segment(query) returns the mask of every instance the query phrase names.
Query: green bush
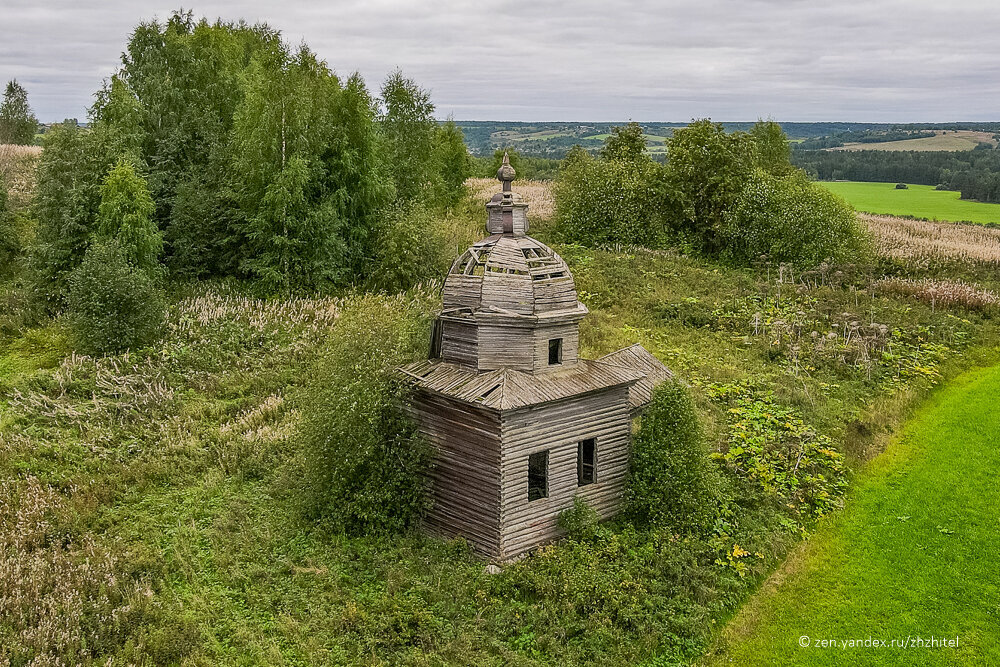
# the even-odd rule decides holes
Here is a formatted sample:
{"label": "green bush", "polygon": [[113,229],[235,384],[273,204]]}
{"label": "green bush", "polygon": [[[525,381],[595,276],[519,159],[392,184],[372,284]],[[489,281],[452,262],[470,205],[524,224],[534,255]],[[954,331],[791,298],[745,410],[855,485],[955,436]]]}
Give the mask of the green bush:
{"label": "green bush", "polygon": [[78,349],[88,354],[102,354],[116,352],[150,343],[161,331],[165,316],[165,299],[163,293],[145,272],[132,266],[114,242],[91,245],[79,267],[73,271],[69,280],[68,313]]}
{"label": "green bush", "polygon": [[447,271],[453,258],[445,253],[452,248],[441,232],[441,225],[437,223],[432,212],[419,202],[394,206],[385,211],[380,232],[381,241],[376,251],[375,264],[369,283],[372,288],[389,292],[403,291],[421,282],[442,277]]}
{"label": "green bush", "polygon": [[592,508],[581,498],[575,496],[573,506],[560,512],[557,519],[557,524],[560,529],[564,530],[570,538],[578,541],[592,539],[596,534],[600,519],[596,511]]}
{"label": "green bush", "polygon": [[412,525],[427,507],[426,470],[431,450],[404,411],[407,391],[402,379],[394,372],[396,366],[412,358],[426,347],[428,329],[423,319],[413,314],[416,309],[408,298],[367,295],[346,306],[330,340],[328,355],[318,364],[302,434],[304,449],[304,508],[306,517],[324,522],[328,528],[353,535],[397,533]]}
{"label": "green bush", "polygon": [[580,149],[575,149],[566,157],[555,186],[556,216],[559,233],[563,240],[590,246],[619,243],[633,244],[657,247],[664,245],[666,241],[659,213],[661,209],[653,184],[658,165],[644,156],[633,160],[608,160],[594,158]]}
{"label": "green bush", "polygon": [[700,534],[710,529],[726,503],[726,491],[723,478],[716,464],[710,459],[693,401],[687,388],[678,381],[667,381],[655,390],[650,404],[641,419],[640,429],[633,441],[629,482],[626,492],[626,516],[636,525],[662,527],[677,533]]}
{"label": "green bush", "polygon": [[726,217],[727,254],[748,262],[762,255],[768,255],[772,260],[813,267],[823,262],[857,262],[869,255],[870,240],[852,208],[840,198],[822,187],[810,182],[802,172],[795,172],[783,177],[775,177],[758,168],[749,180],[735,208]]}

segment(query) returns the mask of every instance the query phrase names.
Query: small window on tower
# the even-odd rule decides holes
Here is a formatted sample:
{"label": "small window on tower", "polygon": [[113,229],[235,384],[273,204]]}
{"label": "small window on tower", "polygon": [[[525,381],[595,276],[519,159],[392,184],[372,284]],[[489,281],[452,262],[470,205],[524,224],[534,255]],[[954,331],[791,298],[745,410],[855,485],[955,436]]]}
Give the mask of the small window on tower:
{"label": "small window on tower", "polygon": [[562,363],[562,346],[563,338],[557,338],[548,340],[548,365],[557,365]]}
{"label": "small window on tower", "polygon": [[578,486],[582,486],[592,484],[595,480],[596,439],[590,438],[582,441],[578,443]]}
{"label": "small window on tower", "polygon": [[548,496],[547,480],[548,466],[548,450],[530,454],[528,458],[528,502],[543,498]]}

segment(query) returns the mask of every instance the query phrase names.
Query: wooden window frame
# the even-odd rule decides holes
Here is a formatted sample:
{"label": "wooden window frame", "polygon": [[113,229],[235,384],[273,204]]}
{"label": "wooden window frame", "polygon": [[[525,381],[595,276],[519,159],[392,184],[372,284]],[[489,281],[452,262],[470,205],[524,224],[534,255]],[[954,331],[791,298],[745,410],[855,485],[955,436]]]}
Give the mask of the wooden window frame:
{"label": "wooden window frame", "polygon": [[[585,438],[577,443],[577,475],[578,487],[593,485],[597,480],[597,438]],[[584,460],[585,447],[587,443],[590,443],[591,451],[590,450],[589,479],[586,474],[586,464]]]}
{"label": "wooden window frame", "polygon": [[[562,365],[563,361],[563,337],[553,338],[548,340],[548,366]],[[557,361],[552,361],[554,356]]]}
{"label": "wooden window frame", "polygon": [[[529,454],[527,464],[528,487],[527,502],[532,502],[550,497],[549,496],[549,465],[550,461],[549,450],[542,450]],[[537,469],[537,457],[541,457],[543,470],[541,477],[542,484],[540,489],[537,483],[533,485],[533,476],[537,477],[537,473],[533,474],[532,469],[534,467]],[[536,465],[533,465],[533,458]]]}

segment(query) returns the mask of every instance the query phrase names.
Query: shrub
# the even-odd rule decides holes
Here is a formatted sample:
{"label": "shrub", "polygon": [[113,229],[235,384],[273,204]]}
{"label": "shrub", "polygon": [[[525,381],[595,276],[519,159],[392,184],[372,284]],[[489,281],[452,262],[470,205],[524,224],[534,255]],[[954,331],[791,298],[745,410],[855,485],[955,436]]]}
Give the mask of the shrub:
{"label": "shrub", "polygon": [[663,170],[662,184],[665,194],[661,200],[665,203],[672,202],[677,211],[671,218],[675,234],[685,243],[710,255],[720,254],[729,242],[724,231],[726,213],[736,205],[758,160],[756,143],[748,134],[741,132],[727,133],[722,125],[708,120],[699,120],[682,129],[677,129],[667,141],[668,160]]}
{"label": "shrub", "polygon": [[693,401],[686,387],[678,381],[669,381],[662,384],[654,393],[650,404],[642,417],[639,431],[633,441],[629,482],[626,492],[626,516],[637,525],[662,527],[678,533],[700,533],[709,529],[726,503],[724,482],[716,464],[711,461],[702,433]]}
{"label": "shrub", "polygon": [[564,510],[559,513],[557,520],[558,527],[565,531],[570,538],[579,541],[593,538],[596,534],[600,519],[596,511],[587,504],[582,498],[576,497],[572,507]]}
{"label": "shrub", "polygon": [[414,356],[417,349],[425,347],[427,328],[421,318],[411,314],[416,308],[403,297],[388,298],[368,295],[345,307],[330,342],[329,354],[319,363],[301,435],[304,447],[305,480],[303,501],[306,516],[326,523],[329,528],[349,534],[396,533],[410,526],[426,509],[426,470],[431,450],[403,409],[407,390],[393,368]]}
{"label": "shrub", "polygon": [[727,253],[746,262],[765,253],[775,261],[815,267],[823,261],[840,262],[856,262],[869,254],[871,243],[867,233],[848,204],[824,188],[809,181],[801,171],[782,177],[775,177],[756,169],[735,207],[726,217]]}
{"label": "shrub", "polygon": [[375,260],[375,270],[371,272],[370,284],[373,288],[391,292],[403,291],[423,281],[442,277],[447,271],[453,258],[444,254],[450,246],[442,236],[440,224],[436,224],[433,214],[422,204],[402,204],[386,210]]}
{"label": "shrub", "polygon": [[710,388],[711,395],[728,403],[729,430],[727,448],[724,453],[713,455],[737,478],[756,492],[775,500],[784,509],[790,512],[799,525],[804,525],[840,506],[848,481],[843,455],[835,449],[832,440],[827,436],[819,434],[804,422],[800,414],[793,409],[776,403],[771,395],[737,385],[721,385]]}
{"label": "shrub", "polygon": [[68,313],[78,349],[89,354],[104,354],[140,346],[151,342],[160,332],[165,318],[165,300],[162,292],[145,272],[131,265],[116,244],[109,242],[94,245],[88,250],[81,264],[71,275],[69,280]]}
{"label": "shrub", "polygon": [[566,241],[594,246],[604,244],[625,243],[655,247],[663,246],[666,240],[658,213],[659,208],[652,182],[659,165],[644,156],[635,160],[612,160],[596,159],[581,150],[574,150],[567,156],[555,186],[557,223],[560,236]]}

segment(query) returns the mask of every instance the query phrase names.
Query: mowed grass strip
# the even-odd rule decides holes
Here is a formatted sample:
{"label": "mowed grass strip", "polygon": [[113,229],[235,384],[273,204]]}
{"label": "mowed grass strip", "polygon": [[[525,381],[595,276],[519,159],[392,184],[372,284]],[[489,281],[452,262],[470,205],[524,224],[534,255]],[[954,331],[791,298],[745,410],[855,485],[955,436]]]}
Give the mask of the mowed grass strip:
{"label": "mowed grass strip", "polygon": [[[997,538],[1000,531],[1000,490],[996,478],[1000,460],[1000,415],[995,408],[1000,385],[1000,367],[968,372],[933,396],[885,453],[875,459],[861,474],[844,510],[822,525],[815,535],[800,547],[731,621],[706,659],[706,664],[885,665],[1000,664],[1000,577],[1000,551]],[[932,638],[957,638],[957,647],[846,647],[840,642],[870,639],[897,643]],[[817,646],[824,640],[836,640],[835,648]]]}
{"label": "mowed grass strip", "polygon": [[858,211],[876,214],[911,216],[933,220],[958,222],[963,221],[978,223],[1000,223],[1000,204],[977,202],[960,199],[960,193],[955,191],[940,191],[931,186],[910,184],[906,190],[897,190],[894,183],[854,182],[850,180],[819,183],[846,200]]}

